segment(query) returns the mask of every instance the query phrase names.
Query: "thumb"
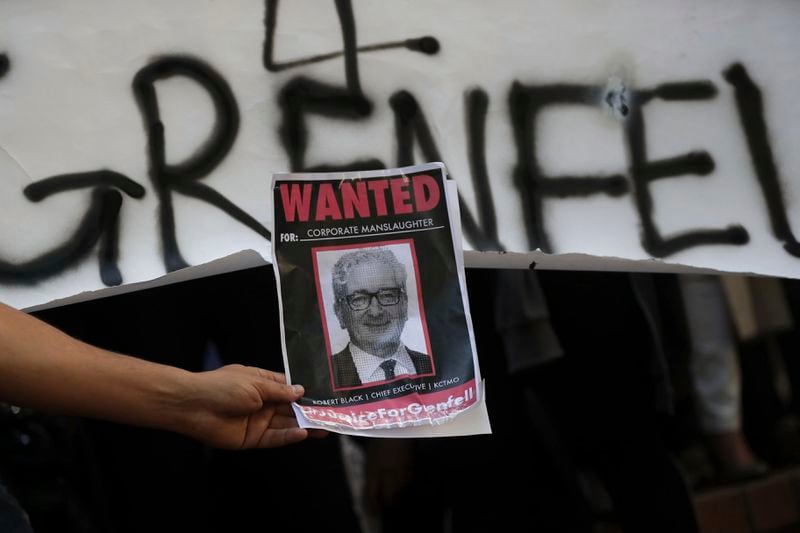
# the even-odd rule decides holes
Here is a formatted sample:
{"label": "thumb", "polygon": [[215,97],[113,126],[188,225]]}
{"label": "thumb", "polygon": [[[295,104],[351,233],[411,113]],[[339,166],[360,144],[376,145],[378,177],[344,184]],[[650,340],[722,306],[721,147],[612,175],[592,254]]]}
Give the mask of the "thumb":
{"label": "thumb", "polygon": [[260,394],[263,401],[268,402],[293,402],[301,398],[304,394],[304,390],[303,386],[298,384],[292,385],[280,383],[269,379],[257,380],[255,384]]}

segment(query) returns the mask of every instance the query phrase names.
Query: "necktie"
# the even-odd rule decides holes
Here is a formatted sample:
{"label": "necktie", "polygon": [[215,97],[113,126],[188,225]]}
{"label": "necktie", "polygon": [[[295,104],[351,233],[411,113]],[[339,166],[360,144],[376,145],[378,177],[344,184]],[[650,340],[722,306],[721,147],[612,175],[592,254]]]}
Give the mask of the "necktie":
{"label": "necktie", "polygon": [[385,380],[390,380],[395,378],[395,374],[394,369],[397,361],[393,359],[390,359],[383,362],[379,365],[383,370],[385,375]]}

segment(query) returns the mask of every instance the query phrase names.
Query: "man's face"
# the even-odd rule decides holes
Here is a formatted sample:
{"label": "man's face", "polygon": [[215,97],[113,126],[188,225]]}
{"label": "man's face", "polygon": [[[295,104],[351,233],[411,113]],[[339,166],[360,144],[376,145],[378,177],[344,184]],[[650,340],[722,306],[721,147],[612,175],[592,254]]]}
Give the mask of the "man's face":
{"label": "man's face", "polygon": [[[404,291],[400,291],[402,285],[400,280],[396,280],[392,268],[382,263],[363,263],[353,268],[347,278],[345,300],[336,302],[335,309],[341,327],[348,331],[351,342],[363,350],[376,356],[385,357],[394,353],[399,347],[401,334],[407,319],[407,297]],[[398,294],[397,303],[390,304]],[[384,304],[380,303],[379,298],[383,300]]]}

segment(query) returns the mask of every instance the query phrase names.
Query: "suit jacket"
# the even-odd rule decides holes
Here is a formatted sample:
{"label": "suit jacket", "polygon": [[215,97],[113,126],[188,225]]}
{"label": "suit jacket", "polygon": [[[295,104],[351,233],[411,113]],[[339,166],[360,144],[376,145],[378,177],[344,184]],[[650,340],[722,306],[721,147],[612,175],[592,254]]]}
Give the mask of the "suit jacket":
{"label": "suit jacket", "polygon": [[[362,384],[348,344],[344,349],[333,356],[333,367],[335,388],[351,387],[358,386]],[[410,357],[414,365],[417,374],[427,374],[433,372],[430,357],[426,354],[405,348]]]}

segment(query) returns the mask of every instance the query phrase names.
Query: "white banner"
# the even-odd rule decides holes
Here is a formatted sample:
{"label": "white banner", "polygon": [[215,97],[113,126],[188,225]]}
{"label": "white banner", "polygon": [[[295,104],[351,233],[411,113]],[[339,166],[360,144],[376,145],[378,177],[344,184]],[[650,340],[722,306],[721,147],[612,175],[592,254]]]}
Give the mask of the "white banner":
{"label": "white banner", "polygon": [[0,300],[24,308],[89,291],[152,280],[189,265],[201,265],[247,249],[270,258],[269,181],[274,171],[366,169],[441,160],[459,186],[465,242],[469,264],[522,266],[536,259],[530,252],[541,248],[564,268],[629,268],[627,261],[645,260],[630,269],[675,270],[682,266],[800,278],[800,153],[799,149],[800,4],[794,0],[756,3],[746,0],[643,2],[634,0],[588,1],[411,2],[234,0],[107,1],[6,0],[0,8]]}

